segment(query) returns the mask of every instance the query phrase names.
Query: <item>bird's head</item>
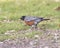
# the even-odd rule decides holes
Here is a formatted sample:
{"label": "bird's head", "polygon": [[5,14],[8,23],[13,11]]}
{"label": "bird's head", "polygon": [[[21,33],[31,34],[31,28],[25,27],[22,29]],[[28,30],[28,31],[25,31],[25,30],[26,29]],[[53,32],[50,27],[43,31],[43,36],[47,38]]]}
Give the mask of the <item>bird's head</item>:
{"label": "bird's head", "polygon": [[23,16],[19,19],[24,20],[26,16]]}

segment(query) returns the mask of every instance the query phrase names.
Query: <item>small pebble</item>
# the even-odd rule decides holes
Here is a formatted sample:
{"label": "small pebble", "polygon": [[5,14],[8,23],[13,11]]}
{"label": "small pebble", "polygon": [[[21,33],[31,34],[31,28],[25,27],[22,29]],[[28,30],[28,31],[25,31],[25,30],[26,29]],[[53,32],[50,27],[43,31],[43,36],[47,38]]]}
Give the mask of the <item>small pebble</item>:
{"label": "small pebble", "polygon": [[39,35],[35,35],[34,37],[39,38]]}
{"label": "small pebble", "polygon": [[47,46],[43,47],[46,48],[50,48]]}

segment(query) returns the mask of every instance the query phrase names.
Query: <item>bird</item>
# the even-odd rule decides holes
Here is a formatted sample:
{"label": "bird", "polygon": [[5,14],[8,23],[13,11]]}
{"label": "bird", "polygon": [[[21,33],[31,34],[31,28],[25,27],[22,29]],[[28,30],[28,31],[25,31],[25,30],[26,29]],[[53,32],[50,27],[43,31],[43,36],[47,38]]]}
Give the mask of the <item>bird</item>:
{"label": "bird", "polygon": [[22,16],[20,19],[26,23],[26,25],[31,26],[31,27],[36,29],[38,24],[39,23],[45,20],[51,20],[49,19],[44,19],[43,17],[39,17],[31,16]]}

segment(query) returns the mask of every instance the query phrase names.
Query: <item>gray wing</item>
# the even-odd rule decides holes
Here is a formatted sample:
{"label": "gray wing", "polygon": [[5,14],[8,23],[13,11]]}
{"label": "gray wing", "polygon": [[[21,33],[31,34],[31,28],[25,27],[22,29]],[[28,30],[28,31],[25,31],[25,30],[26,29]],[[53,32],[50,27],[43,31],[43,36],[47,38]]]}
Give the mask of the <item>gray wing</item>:
{"label": "gray wing", "polygon": [[25,17],[25,21],[29,21],[39,19],[37,17],[27,16]]}
{"label": "gray wing", "polygon": [[37,24],[42,21],[39,17],[38,19],[33,20],[36,22],[33,23]]}

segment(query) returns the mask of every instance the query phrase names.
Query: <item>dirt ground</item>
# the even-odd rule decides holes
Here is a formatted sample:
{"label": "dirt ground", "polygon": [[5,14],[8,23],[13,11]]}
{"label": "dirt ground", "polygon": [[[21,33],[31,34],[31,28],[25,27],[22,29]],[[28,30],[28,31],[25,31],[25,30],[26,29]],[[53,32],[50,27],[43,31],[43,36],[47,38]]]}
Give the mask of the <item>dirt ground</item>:
{"label": "dirt ground", "polygon": [[[10,40],[12,39],[5,40],[2,42],[0,42],[0,48],[60,48],[60,30],[53,30],[51,29],[47,30],[48,29],[44,30],[42,35],[40,37],[38,34],[34,35],[34,38],[29,38],[25,37],[14,39],[16,40]],[[25,34],[27,32],[26,30]],[[40,29],[39,31],[41,32]],[[21,31],[20,30],[20,32],[21,32]],[[23,30],[23,32],[24,32],[24,31]]]}

